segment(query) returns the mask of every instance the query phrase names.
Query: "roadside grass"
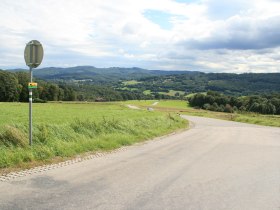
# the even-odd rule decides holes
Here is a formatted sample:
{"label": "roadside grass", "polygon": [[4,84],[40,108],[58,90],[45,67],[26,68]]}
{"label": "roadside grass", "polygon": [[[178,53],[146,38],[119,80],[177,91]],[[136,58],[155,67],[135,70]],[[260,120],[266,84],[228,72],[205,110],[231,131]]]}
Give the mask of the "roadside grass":
{"label": "roadside grass", "polygon": [[187,127],[186,121],[175,115],[169,113],[153,112],[142,110],[131,110],[120,104],[116,103],[58,103],[34,104],[34,116],[33,139],[34,143],[31,148],[28,144],[28,120],[26,116],[28,113],[28,104],[12,103],[1,103],[0,106],[1,111],[0,116],[0,172],[4,173],[8,168],[25,168],[54,161],[58,158],[67,158],[89,152],[106,151],[111,150],[166,134],[178,129]]}
{"label": "roadside grass", "polygon": [[238,114],[236,115],[234,120],[236,121],[248,123],[261,125],[270,126],[280,127],[280,116],[274,115],[263,115],[251,113],[246,113],[248,114]]}
{"label": "roadside grass", "polygon": [[253,124],[268,126],[280,127],[280,116],[274,115],[263,115],[255,113],[231,113],[213,112],[204,110],[200,110],[192,109],[181,113],[184,114],[195,116],[199,116],[213,118],[227,120],[239,122],[241,122]]}
{"label": "roadside grass", "polygon": [[[220,119],[234,121],[260,125],[280,127],[280,116],[278,115],[263,115],[255,113],[234,113],[214,112],[210,111],[201,109],[197,109],[190,107],[188,103],[186,101],[168,100],[160,100],[156,106],[153,106],[154,109],[163,112],[174,113],[178,113],[187,115],[196,116],[206,117]],[[144,108],[151,105],[146,105],[141,104],[141,101],[136,101],[136,104],[132,103],[130,104],[136,105],[140,105]],[[150,101],[152,102],[145,101],[145,103],[143,104],[151,104],[155,102],[156,101]]]}

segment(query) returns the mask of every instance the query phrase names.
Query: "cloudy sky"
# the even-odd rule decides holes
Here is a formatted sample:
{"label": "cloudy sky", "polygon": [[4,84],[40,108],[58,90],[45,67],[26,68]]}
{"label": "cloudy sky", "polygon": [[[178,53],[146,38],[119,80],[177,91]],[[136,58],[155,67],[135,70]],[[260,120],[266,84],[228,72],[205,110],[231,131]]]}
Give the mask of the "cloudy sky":
{"label": "cloudy sky", "polygon": [[207,72],[230,72],[234,73],[251,72],[280,72],[280,0],[143,0],[139,1],[135,0],[19,0],[15,1],[7,0],[0,0],[0,68],[4,69],[25,67],[23,52],[27,42],[34,39],[38,40],[43,44],[45,55],[41,67],[64,67],[82,65],[92,65],[98,67],[139,67],[149,69],[176,70],[197,70]]}

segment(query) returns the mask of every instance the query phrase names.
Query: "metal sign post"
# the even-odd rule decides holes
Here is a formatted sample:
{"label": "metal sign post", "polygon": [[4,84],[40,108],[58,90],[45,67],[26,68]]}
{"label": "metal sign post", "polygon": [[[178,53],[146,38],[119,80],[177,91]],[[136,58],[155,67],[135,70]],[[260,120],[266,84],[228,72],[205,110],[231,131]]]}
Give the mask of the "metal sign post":
{"label": "metal sign post", "polygon": [[26,44],[24,54],[24,58],[27,66],[29,66],[30,74],[30,83],[28,84],[29,94],[29,144],[31,147],[32,143],[32,97],[32,93],[34,88],[37,88],[37,83],[32,83],[33,75],[32,69],[37,67],[41,64],[43,57],[43,49],[42,45],[39,41],[35,40],[33,40]]}
{"label": "metal sign post", "polygon": [[[29,145],[32,146],[32,90],[34,89],[28,88],[29,90]],[[32,71],[32,67],[30,67],[30,82],[32,82],[33,76]]]}

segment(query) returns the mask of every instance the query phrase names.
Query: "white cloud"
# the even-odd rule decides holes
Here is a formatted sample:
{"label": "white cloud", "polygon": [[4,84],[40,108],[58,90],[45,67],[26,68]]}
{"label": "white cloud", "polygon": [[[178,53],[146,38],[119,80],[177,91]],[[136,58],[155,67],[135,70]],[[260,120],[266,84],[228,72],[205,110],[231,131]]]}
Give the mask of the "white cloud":
{"label": "white cloud", "polygon": [[[0,68],[7,68],[24,67],[23,52],[26,43],[34,38],[42,42],[45,50],[45,56],[42,67],[52,66],[92,65],[101,67],[118,66],[137,66],[150,69],[164,69],[175,70],[182,69],[221,72],[280,72],[279,59],[280,32],[279,28],[280,18],[280,2],[273,0],[229,0],[223,3],[219,0],[200,0],[187,3],[179,3],[173,0],[144,0],[140,1],[122,0],[108,0],[104,1],[96,0],[20,0],[16,1],[0,0]],[[146,10],[167,13],[171,24],[170,30],[164,29],[158,23],[144,16]]]}

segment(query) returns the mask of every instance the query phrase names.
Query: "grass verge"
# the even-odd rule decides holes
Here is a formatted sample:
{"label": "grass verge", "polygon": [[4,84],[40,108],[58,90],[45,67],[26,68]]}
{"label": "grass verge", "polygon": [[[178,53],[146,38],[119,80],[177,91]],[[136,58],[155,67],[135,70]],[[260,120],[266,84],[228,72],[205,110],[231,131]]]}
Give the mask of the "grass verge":
{"label": "grass verge", "polygon": [[[3,174],[3,169],[12,168],[27,168],[35,165],[39,163],[47,163],[58,158],[66,158],[88,152],[96,152],[112,150],[122,146],[129,145],[169,133],[175,130],[186,127],[186,121],[175,115],[167,113],[151,112],[143,110],[129,110],[120,104],[64,104],[64,112],[71,114],[71,118],[64,113],[60,115],[59,112],[63,105],[57,109],[57,104],[42,104],[42,106],[36,105],[37,112],[41,114],[41,119],[40,123],[34,123],[33,132],[33,137],[34,143],[31,148],[28,144],[28,138],[27,134],[28,130],[27,123],[21,122],[21,115],[9,116],[14,118],[17,123],[4,124],[4,120],[0,126],[0,168]],[[56,116],[52,124],[50,119],[46,115]],[[79,113],[74,114],[77,108],[82,108]],[[51,109],[52,113],[48,112],[44,113],[45,109]],[[23,109],[19,108],[17,112],[21,113]],[[5,104],[6,107],[12,104]]]}

